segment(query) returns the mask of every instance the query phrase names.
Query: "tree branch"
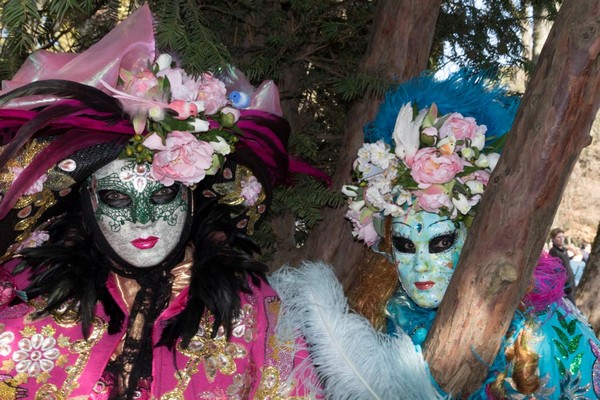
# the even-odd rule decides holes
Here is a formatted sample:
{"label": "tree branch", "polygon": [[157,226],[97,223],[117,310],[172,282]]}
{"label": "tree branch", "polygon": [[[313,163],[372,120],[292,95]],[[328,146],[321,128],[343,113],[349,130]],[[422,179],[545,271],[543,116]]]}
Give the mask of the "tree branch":
{"label": "tree branch", "polygon": [[570,173],[582,149],[591,142],[589,132],[600,102],[600,68],[598,56],[600,49],[600,3],[596,0],[565,0],[543,50],[536,69],[518,112],[501,159],[492,177],[465,245],[460,259],[424,348],[432,373],[443,389],[453,394],[467,396],[477,388],[486,376],[486,368],[494,359],[516,309],[528,285]]}

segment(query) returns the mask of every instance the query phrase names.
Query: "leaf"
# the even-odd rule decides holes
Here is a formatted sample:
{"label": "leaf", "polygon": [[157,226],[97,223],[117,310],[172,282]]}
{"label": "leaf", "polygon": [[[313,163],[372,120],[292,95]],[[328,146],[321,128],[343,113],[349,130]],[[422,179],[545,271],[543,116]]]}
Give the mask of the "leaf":
{"label": "leaf", "polygon": [[492,152],[496,152],[499,153],[503,148],[505,144],[508,135],[504,134],[497,139],[493,141],[490,145],[486,146],[486,150],[488,147]]}
{"label": "leaf", "polygon": [[557,310],[558,320],[563,329],[568,330],[568,325],[567,323],[564,315],[558,311]]}
{"label": "leaf", "polygon": [[580,341],[583,335],[581,334],[580,334],[573,338],[572,338],[570,342],[569,343],[569,351],[571,354],[575,352],[579,346]]}
{"label": "leaf", "polygon": [[580,353],[576,355],[571,363],[570,368],[569,368],[572,375],[576,375],[579,371],[581,364],[583,356],[583,353]]}
{"label": "leaf", "polygon": [[565,346],[568,346],[570,341],[566,333],[558,327],[554,326],[551,327],[556,331],[557,335]]}
{"label": "leaf", "polygon": [[578,321],[577,319],[573,319],[570,323],[569,321],[568,327],[566,328],[569,334],[572,335],[575,333],[577,321]]}
{"label": "leaf", "polygon": [[561,376],[564,377],[566,373],[566,370],[564,366],[560,357],[556,356],[555,355],[554,359],[557,364],[558,369]]}
{"label": "leaf", "polygon": [[555,344],[557,349],[561,356],[568,358],[569,354],[567,349],[564,344],[563,344],[559,341],[555,339],[553,339],[553,341]]}

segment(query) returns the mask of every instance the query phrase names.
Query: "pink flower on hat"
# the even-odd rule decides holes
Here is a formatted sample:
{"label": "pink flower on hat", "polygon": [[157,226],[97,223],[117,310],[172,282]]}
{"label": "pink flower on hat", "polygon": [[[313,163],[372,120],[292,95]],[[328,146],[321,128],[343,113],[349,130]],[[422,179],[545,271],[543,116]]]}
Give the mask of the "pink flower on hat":
{"label": "pink flower on hat", "polygon": [[262,186],[255,176],[251,176],[246,180],[241,181],[241,196],[245,199],[244,204],[248,206],[252,206],[256,204],[262,189]]}
{"label": "pink flower on hat", "polygon": [[226,96],[227,92],[225,85],[223,82],[213,77],[213,75],[209,73],[204,73],[198,90],[199,91],[197,100],[204,101],[205,113],[210,115],[215,113],[220,109],[226,105],[228,101]]}
{"label": "pink flower on hat", "polygon": [[436,148],[427,147],[419,150],[415,155],[412,166],[411,175],[418,184],[420,188],[426,188],[432,184],[441,184],[449,182],[456,176],[456,174],[463,171],[463,163],[459,156],[455,153],[448,155],[440,155]]}
{"label": "pink flower on hat", "polygon": [[352,222],[353,226],[352,234],[356,239],[364,241],[366,245],[371,246],[376,243],[379,238],[374,226],[373,221],[372,213],[367,213],[352,209],[349,209],[345,216]]}
{"label": "pink flower on hat", "polygon": [[153,159],[150,173],[153,178],[166,186],[170,186],[177,181],[189,186],[199,182],[205,177],[207,169],[211,168],[214,149],[209,143],[197,140],[195,136],[189,132],[179,131],[174,131],[169,133],[166,140],[166,144],[162,144],[162,139],[156,134],[151,135],[144,141],[144,145],[152,150],[158,150]]}
{"label": "pink flower on hat", "polygon": [[192,101],[196,100],[198,84],[195,80],[187,75],[183,69],[179,68],[167,68],[158,72],[156,76],[160,77],[165,76],[169,81],[169,85],[173,101],[174,100]]}
{"label": "pink flower on hat", "polygon": [[443,208],[452,209],[452,202],[448,194],[442,185],[432,185],[425,189],[417,191],[414,193],[417,199],[419,205],[423,210],[434,213],[438,213],[442,207]]}
{"label": "pink flower on hat", "polygon": [[150,70],[144,70],[134,75],[125,71],[121,71],[121,78],[124,82],[124,91],[129,94],[141,98],[149,98],[149,91],[158,85],[158,79]]}
{"label": "pink flower on hat", "polygon": [[468,117],[464,117],[459,113],[453,113],[446,120],[439,130],[440,139],[453,135],[457,140],[474,139],[477,134],[483,134],[488,129],[484,126],[478,126],[474,118]]}
{"label": "pink flower on hat", "polygon": [[[43,189],[43,185],[47,179],[47,174],[44,174],[38,178],[27,190],[22,193],[25,195],[32,195],[41,192]],[[14,176],[14,180],[16,180],[24,170],[23,168],[19,167],[11,167],[11,171],[13,172]]]}

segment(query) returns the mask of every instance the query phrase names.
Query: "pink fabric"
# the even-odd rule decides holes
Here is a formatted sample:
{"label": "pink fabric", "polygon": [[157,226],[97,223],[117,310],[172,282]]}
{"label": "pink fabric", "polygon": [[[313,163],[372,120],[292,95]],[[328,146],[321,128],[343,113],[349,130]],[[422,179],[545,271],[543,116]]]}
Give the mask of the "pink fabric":
{"label": "pink fabric", "polygon": [[[179,383],[183,399],[238,399],[265,398],[266,393],[271,398],[284,398],[307,395],[314,387],[303,384],[310,380],[304,379],[287,388],[284,384],[285,380],[292,377],[296,367],[306,362],[307,354],[304,350],[295,352],[293,347],[280,346],[275,332],[279,309],[279,300],[273,289],[263,282],[260,287],[252,286],[253,294],[241,294],[242,314],[234,323],[234,330],[230,339],[212,340],[200,335],[192,339],[193,351],[187,353],[177,349],[175,359],[171,351],[164,347],[156,347],[153,356],[153,379],[145,391],[142,386],[141,399],[158,398],[177,389],[176,367],[190,378],[188,385]],[[53,390],[63,391],[64,398],[73,398],[79,396],[96,400],[107,400],[108,388],[102,378],[105,368],[121,339],[122,334],[108,335],[106,328],[107,318],[100,304],[97,309],[98,323],[88,342],[92,344],[88,349],[82,339],[81,327],[77,324],[61,323],[51,315],[28,323],[25,319],[33,308],[21,305],[17,312],[8,313],[6,307],[0,308],[3,323],[0,327],[0,365],[13,365],[1,372],[5,378],[12,379],[20,372],[23,383],[18,384],[15,393],[26,393],[26,398],[34,398],[42,394],[50,396]],[[187,297],[187,290],[183,290],[154,323],[153,342],[157,342],[160,336],[163,322],[181,310]],[[111,276],[107,283],[108,289],[121,307],[126,307]],[[78,385],[69,386],[68,368],[75,366],[82,364],[81,374],[75,378]],[[14,284],[20,289],[28,284],[27,274],[16,275]],[[44,359],[45,374],[36,369],[28,361]],[[314,379],[312,365],[302,371],[307,372],[310,379]],[[18,261],[12,261],[5,266],[11,270]],[[270,379],[275,375],[268,375],[274,371],[279,375],[279,379]]]}
{"label": "pink fabric", "polygon": [[[241,111],[241,117],[236,126],[243,132],[239,137],[239,142],[235,145],[238,147],[247,147],[261,159],[267,166],[271,175],[272,184],[288,183],[289,178],[289,174],[302,174],[312,176],[325,182],[329,185],[331,184],[331,179],[328,175],[304,162],[293,158],[288,153],[286,147],[287,137],[282,138],[275,130],[283,123],[288,123],[271,113],[262,111],[246,109]],[[257,118],[263,118],[272,121],[271,126],[267,127],[261,123],[257,123]],[[213,121],[211,121],[211,129],[218,125]]]}
{"label": "pink fabric", "polygon": [[251,109],[269,112],[278,116],[283,116],[283,114],[280,103],[280,98],[278,90],[275,84],[271,79],[266,81],[263,81],[253,94],[249,108]]}
{"label": "pink fabric", "polygon": [[[2,82],[2,94],[36,80],[53,79],[62,79],[74,81],[92,86],[100,89],[104,88],[101,80],[112,86],[116,86],[120,68],[135,71],[147,66],[148,61],[153,61],[155,57],[155,47],[152,16],[149,8],[147,3],[121,23],[98,42],[87,50],[80,54],[56,54],[45,51],[39,51],[30,55],[23,65],[11,80]],[[50,96],[32,96],[10,103],[10,107],[27,109],[52,102],[55,98]]]}

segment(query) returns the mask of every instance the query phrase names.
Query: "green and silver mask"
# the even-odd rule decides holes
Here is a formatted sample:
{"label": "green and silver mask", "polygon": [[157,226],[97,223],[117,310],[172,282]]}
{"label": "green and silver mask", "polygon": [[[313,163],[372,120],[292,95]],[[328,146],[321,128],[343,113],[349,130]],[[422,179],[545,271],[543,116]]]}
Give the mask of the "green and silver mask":
{"label": "green and silver mask", "polygon": [[142,268],[156,265],[162,262],[178,245],[185,227],[189,207],[186,189],[177,184],[167,187],[149,177],[150,166],[146,164],[137,164],[130,160],[115,160],[92,174],[88,181],[93,212],[100,230],[108,243],[119,257],[134,266]]}
{"label": "green and silver mask", "polygon": [[466,238],[466,229],[462,223],[457,227],[454,221],[447,217],[442,217],[437,214],[424,211],[414,212],[411,208],[406,215],[392,219],[393,260],[398,272],[400,281],[406,292],[417,305],[426,308],[435,308],[439,306],[447,288]]}

